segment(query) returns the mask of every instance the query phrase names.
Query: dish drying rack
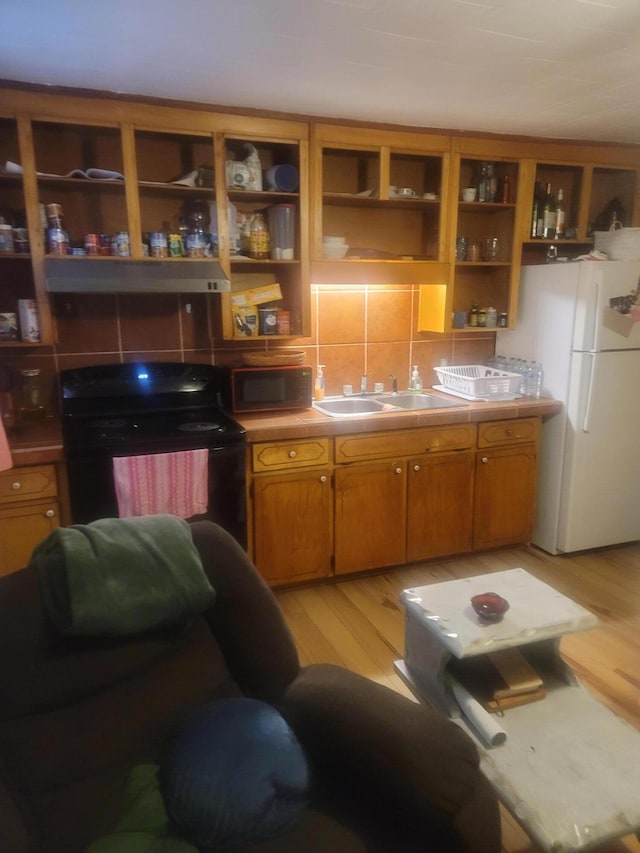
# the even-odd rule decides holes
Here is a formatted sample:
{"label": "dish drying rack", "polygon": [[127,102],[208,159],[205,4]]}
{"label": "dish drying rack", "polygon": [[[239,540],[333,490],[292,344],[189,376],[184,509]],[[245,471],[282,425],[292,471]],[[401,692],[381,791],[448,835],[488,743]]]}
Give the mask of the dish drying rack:
{"label": "dish drying rack", "polygon": [[440,383],[433,387],[450,394],[474,401],[511,400],[520,396],[520,392],[522,377],[518,374],[478,364],[447,367],[434,367]]}

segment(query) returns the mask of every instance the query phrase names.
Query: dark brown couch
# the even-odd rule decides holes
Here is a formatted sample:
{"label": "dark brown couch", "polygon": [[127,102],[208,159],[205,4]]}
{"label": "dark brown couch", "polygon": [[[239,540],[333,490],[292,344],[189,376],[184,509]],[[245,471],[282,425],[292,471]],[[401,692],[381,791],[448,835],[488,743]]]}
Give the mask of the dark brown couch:
{"label": "dark brown couch", "polygon": [[55,634],[44,617],[36,574],[31,567],[0,579],[0,850],[6,853],[75,853],[95,838],[110,831],[119,812],[124,783],[133,765],[156,760],[167,734],[192,708],[222,696],[247,695],[275,704],[292,725],[311,762],[315,779],[312,803],[296,826],[281,837],[252,847],[250,851],[298,851],[302,853],[350,853],[354,851],[474,851],[488,853],[500,850],[500,825],[496,797],[480,772],[475,745],[455,724],[388,689],[333,665],[300,667],[296,649],[276,601],[240,547],[224,530],[209,522],[195,522],[191,531],[216,594],[214,607],[185,628],[166,630],[120,641],[65,639]]}

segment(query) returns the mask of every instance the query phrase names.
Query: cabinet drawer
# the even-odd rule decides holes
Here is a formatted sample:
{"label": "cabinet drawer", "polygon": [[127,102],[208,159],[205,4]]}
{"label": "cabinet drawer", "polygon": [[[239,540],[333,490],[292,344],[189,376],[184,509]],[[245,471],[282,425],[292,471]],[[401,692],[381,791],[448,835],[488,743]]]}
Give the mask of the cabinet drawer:
{"label": "cabinet drawer", "polygon": [[299,441],[259,443],[252,446],[252,464],[254,472],[271,471],[286,468],[297,468],[328,464],[330,458],[329,443],[328,438]]}
{"label": "cabinet drawer", "polygon": [[517,444],[538,441],[540,430],[540,418],[523,418],[521,419],[480,423],[478,430],[478,448],[485,448],[495,446]]}
{"label": "cabinet drawer", "polygon": [[0,473],[0,504],[7,504],[36,499],[53,497],[57,496],[57,484],[55,466],[50,465],[19,467]]}
{"label": "cabinet drawer", "polygon": [[335,453],[336,463],[346,463],[387,458],[388,457],[407,456],[429,452],[473,448],[476,435],[476,427],[470,423],[443,427],[431,427],[363,435],[362,434],[341,436],[335,440]]}

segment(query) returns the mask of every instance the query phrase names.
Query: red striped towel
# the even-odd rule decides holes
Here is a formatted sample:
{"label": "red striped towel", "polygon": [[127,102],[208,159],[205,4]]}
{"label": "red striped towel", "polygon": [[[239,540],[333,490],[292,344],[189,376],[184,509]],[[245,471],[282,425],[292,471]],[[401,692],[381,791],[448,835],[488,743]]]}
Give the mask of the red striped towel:
{"label": "red striped towel", "polygon": [[13,464],[8,442],[2,421],[0,419],[0,471],[7,470],[11,468]]}
{"label": "red striped towel", "polygon": [[119,516],[124,517],[163,514],[171,514],[185,519],[197,514],[206,513],[208,504],[208,449],[195,450],[139,456],[116,457],[112,460]]}

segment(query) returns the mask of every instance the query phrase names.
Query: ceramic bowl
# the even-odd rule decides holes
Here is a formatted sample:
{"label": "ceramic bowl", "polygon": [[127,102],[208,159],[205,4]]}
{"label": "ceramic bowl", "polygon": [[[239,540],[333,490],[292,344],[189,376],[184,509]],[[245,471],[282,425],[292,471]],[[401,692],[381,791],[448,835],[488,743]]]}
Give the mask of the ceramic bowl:
{"label": "ceramic bowl", "polygon": [[475,595],[471,599],[472,606],[476,613],[483,618],[489,621],[500,621],[509,608],[509,602],[493,591]]}

